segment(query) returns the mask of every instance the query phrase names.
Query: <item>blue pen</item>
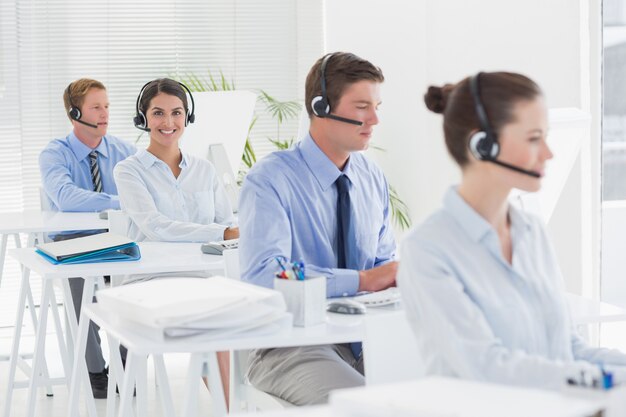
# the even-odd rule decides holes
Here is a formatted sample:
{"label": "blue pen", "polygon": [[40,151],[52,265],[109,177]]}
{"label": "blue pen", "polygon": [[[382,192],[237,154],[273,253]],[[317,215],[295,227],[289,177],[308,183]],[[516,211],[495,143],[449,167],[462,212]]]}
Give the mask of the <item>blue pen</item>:
{"label": "blue pen", "polygon": [[301,260],[300,262],[294,262],[292,266],[292,268],[298,280],[304,280],[305,276],[304,271],[304,264]]}
{"label": "blue pen", "polygon": [[275,257],[275,259],[279,265],[283,272],[286,272],[286,268],[284,264],[283,257]]}
{"label": "blue pen", "polygon": [[300,261],[299,264],[300,268],[301,278],[303,281],[305,278],[305,265],[303,261]]}

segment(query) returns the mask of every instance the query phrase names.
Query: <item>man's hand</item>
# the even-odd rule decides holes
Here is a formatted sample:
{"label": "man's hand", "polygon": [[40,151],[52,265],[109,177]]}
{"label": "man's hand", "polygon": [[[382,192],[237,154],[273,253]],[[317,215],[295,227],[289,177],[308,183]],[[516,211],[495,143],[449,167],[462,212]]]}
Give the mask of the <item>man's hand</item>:
{"label": "man's hand", "polygon": [[369,270],[359,271],[359,286],[358,291],[379,291],[396,285],[396,277],[398,266],[398,261],[393,261],[381,266]]}
{"label": "man's hand", "polygon": [[239,228],[237,227],[230,227],[224,230],[224,240],[236,239],[239,238]]}

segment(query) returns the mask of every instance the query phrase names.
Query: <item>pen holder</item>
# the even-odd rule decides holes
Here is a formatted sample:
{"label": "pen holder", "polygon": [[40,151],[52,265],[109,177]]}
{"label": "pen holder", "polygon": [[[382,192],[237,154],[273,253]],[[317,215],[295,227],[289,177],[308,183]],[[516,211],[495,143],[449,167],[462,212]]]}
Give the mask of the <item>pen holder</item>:
{"label": "pen holder", "polygon": [[325,319],[326,289],[326,277],[320,276],[321,277],[308,278],[304,280],[274,279],[274,289],[280,291],[283,295],[287,306],[287,310],[293,314],[293,324],[296,326],[304,327],[322,323]]}

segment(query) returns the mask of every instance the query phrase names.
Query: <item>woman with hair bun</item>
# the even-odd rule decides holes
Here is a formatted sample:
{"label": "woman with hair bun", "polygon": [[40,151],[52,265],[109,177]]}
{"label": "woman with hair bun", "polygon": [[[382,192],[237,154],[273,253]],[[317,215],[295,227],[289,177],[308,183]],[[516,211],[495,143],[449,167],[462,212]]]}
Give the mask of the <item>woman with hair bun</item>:
{"label": "woman with hair bun", "polygon": [[508,204],[508,195],[513,188],[531,192],[539,190],[546,164],[553,156],[546,141],[548,128],[547,109],[543,95],[537,84],[523,75],[503,72],[478,73],[455,84],[429,88],[424,97],[427,108],[442,115],[445,140],[449,152],[462,170],[462,182],[447,191],[441,208],[410,233],[403,242],[398,278],[409,319],[417,337],[427,373],[498,383],[553,389],[559,389],[568,379],[579,380],[581,376],[599,378],[603,369],[611,371],[617,381],[626,381],[626,355],[614,350],[590,347],[575,331],[567,309],[559,266],[541,221]]}

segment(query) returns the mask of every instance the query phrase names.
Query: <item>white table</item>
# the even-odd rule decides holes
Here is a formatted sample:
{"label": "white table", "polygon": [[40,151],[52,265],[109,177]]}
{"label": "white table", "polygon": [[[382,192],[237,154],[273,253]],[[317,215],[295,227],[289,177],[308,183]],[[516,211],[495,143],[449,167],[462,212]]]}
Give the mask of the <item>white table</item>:
{"label": "white table", "polygon": [[99,218],[99,213],[95,212],[60,212],[31,210],[31,211],[4,213],[0,215],[0,233],[1,237],[0,246],[0,284],[1,282],[3,269],[9,235],[13,235],[15,239],[16,247],[21,248],[21,243],[19,237],[20,232],[28,234],[28,242],[27,246],[33,246],[35,239],[43,243],[43,235],[46,233],[68,231],[80,231],[104,229],[108,229],[108,221]]}
{"label": "white table", "polygon": [[572,319],[575,325],[585,325],[609,322],[622,321],[626,320],[626,309],[604,302],[594,300],[571,293],[566,293],[566,299],[572,314]]}
{"label": "white table", "polygon": [[[194,416],[197,409],[197,395],[203,361],[209,363],[209,384],[212,394],[215,416],[222,416],[226,414],[226,408],[220,376],[217,364],[216,352],[270,348],[346,343],[362,340],[365,357],[369,354],[366,333],[366,321],[373,316],[385,316],[394,321],[402,311],[396,306],[372,309],[365,315],[345,315],[328,313],[324,324],[306,327],[293,327],[277,333],[253,337],[239,336],[207,341],[197,340],[170,340],[159,342],[137,334],[123,325],[117,317],[104,311],[98,304],[91,304],[83,309],[84,317],[88,317],[97,324],[106,332],[110,344],[112,374],[116,376],[123,375],[125,379],[116,381],[120,387],[120,404],[119,415],[127,416],[130,411],[133,385],[137,381],[137,410],[139,416],[146,416],[146,363],[148,355],[153,355],[156,366],[156,373],[165,416],[174,416],[172,400],[162,355],[166,353],[191,353],[187,382],[186,396],[183,409],[183,416]],[[78,416],[78,405],[79,389],[81,384],[88,392],[86,368],[77,362],[84,353],[88,322],[81,319],[75,351],[70,394],[70,416]],[[129,353],[125,370],[122,370],[121,360],[119,356],[118,342],[125,346]],[[112,415],[115,405],[115,396],[108,396],[107,415]],[[231,404],[239,404],[240,393],[235,389],[232,393]],[[114,378],[109,378],[109,389],[115,386]],[[233,369],[235,377],[243,370]],[[231,381],[231,386],[237,387],[237,384]],[[88,403],[88,411],[93,408]],[[87,402],[94,401],[88,397]],[[239,366],[235,362],[234,369]]]}
{"label": "white table", "polygon": [[[14,388],[23,387],[27,384],[15,382],[15,377],[24,311],[27,295],[30,291],[29,279],[31,269],[42,277],[41,312],[36,326],[35,341],[35,349],[31,374],[28,382],[29,394],[27,416],[34,416],[35,393],[38,387],[44,384],[69,384],[69,376],[71,372],[73,345],[76,333],[77,322],[67,278],[74,277],[85,277],[82,306],[91,305],[96,283],[103,285],[102,275],[125,275],[159,273],[163,272],[182,273],[203,270],[223,273],[223,259],[219,256],[202,254],[199,243],[179,243],[145,242],[139,244],[142,256],[142,260],[130,262],[112,262],[71,265],[53,265],[35,252],[34,248],[15,249],[8,253],[24,266],[20,288],[9,372],[4,412],[4,417],[10,417],[12,393]],[[45,374],[45,335],[48,313],[50,306],[55,325],[65,378],[50,380]],[[69,329],[64,342],[59,313],[52,284],[56,279],[62,286]],[[84,360],[78,362],[85,366]]]}

